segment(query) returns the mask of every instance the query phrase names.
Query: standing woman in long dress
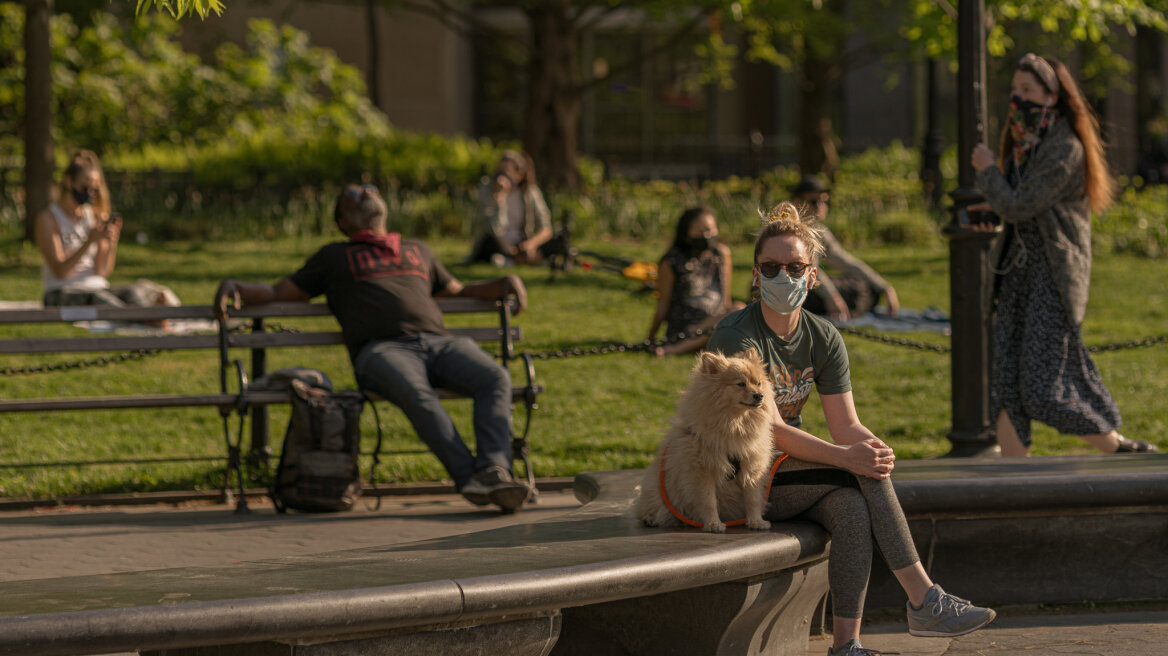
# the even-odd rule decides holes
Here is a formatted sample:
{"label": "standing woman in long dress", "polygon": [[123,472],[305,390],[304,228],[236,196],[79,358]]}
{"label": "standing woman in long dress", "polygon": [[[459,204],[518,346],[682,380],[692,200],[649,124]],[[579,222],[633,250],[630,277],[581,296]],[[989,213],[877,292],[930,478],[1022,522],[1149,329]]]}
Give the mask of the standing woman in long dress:
{"label": "standing woman in long dress", "polygon": [[979,143],[970,155],[979,186],[992,210],[1000,217],[1003,229],[991,248],[990,259],[995,275],[996,304],[991,382],[991,417],[995,417],[997,437],[1003,456],[1027,456],[1031,445],[1031,420],[1038,420],[1065,434],[1077,435],[1103,452],[1146,452],[1158,450],[1148,442],[1129,440],[1118,433],[1121,415],[1081,339],[1081,326],[1087,306],[1091,262],[1091,212],[1102,213],[1112,204],[1116,186],[1108,168],[1098,122],[1071,74],[1061,62],[1029,53],[1020,59],[1012,80],[1009,111],[997,161],[989,147]]}

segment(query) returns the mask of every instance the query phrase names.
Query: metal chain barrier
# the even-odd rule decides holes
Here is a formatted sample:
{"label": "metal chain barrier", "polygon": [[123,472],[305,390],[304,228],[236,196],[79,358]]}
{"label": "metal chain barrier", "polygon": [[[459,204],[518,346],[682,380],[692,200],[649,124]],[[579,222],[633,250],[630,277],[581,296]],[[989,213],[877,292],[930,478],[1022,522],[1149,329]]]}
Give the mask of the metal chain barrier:
{"label": "metal chain barrier", "polygon": [[[942,353],[949,353],[953,349],[949,346],[932,344],[900,338],[896,338],[881,334],[849,327],[839,327],[840,331],[866,339],[896,346],[901,346],[912,349]],[[1086,346],[1088,351],[1094,353],[1119,351],[1152,346],[1161,343],[1168,342],[1168,333],[1136,340],[1098,345]]]}
{"label": "metal chain barrier", "polygon": [[1095,353],[1098,352],[1107,352],[1131,349],[1151,346],[1168,341],[1168,334],[1160,334],[1162,335],[1148,337],[1140,340],[1133,340],[1126,342],[1101,345],[1087,346],[1088,351]]}
{"label": "metal chain barrier", "polygon": [[141,360],[149,356],[156,355],[162,351],[159,350],[140,349],[111,356],[105,356],[88,360],[72,361],[51,364],[33,365],[22,367],[7,367],[0,369],[0,376],[27,375],[60,371],[75,370]]}
{"label": "metal chain barrier", "polygon": [[887,335],[845,326],[836,326],[840,331],[849,334],[873,341],[891,345],[904,347],[917,350],[941,353],[948,353],[952,351],[951,346],[945,345],[939,345],[905,339],[906,338],[897,338]]}
{"label": "metal chain barrier", "polygon": [[556,359],[615,353],[638,352],[649,352],[662,347],[697,337],[712,334],[712,329],[696,329],[684,333],[680,333],[669,338],[660,340],[647,340],[637,343],[623,343],[611,342],[589,347],[578,347],[570,349],[551,350],[529,353],[533,359],[541,360]]}
{"label": "metal chain barrier", "polygon": [[[91,359],[18,367],[6,367],[0,368],[0,376],[8,376],[29,375],[62,371],[77,370],[143,360],[150,356],[161,354],[162,349],[138,349],[114,355],[106,356]],[[272,324],[264,326],[264,332],[281,333],[298,333],[297,329],[276,324]],[[240,334],[248,332],[248,325],[242,324],[231,328],[229,332]]]}
{"label": "metal chain barrier", "polygon": [[[592,346],[550,350],[530,353],[532,358],[538,360],[558,359],[617,353],[651,352],[658,348],[704,335],[712,334],[712,330],[698,329],[659,340],[647,340],[637,343],[609,342]],[[140,360],[162,352],[158,350],[141,349],[112,356],[53,364],[0,368],[0,376],[25,375],[79,369]],[[906,339],[846,326],[839,326],[841,332],[888,345],[935,353],[950,353],[953,349],[948,345],[940,345]],[[1093,353],[1118,351],[1153,346],[1168,341],[1168,333],[1136,340],[1100,345],[1087,346],[1087,350]],[[273,323],[264,326],[264,332],[281,333],[298,333],[298,329]],[[229,330],[234,333],[247,332],[247,325],[238,325]]]}
{"label": "metal chain barrier", "polygon": [[[638,343],[622,343],[610,342],[594,346],[536,352],[530,354],[534,359],[543,360],[633,352],[648,352],[658,348],[706,334],[711,334],[712,330],[696,330],[663,340],[648,340]],[[906,339],[846,326],[837,327],[841,332],[879,343],[927,352],[940,353],[950,353],[953,348],[949,345],[940,345]],[[1168,341],[1168,333],[1131,341],[1089,346],[1087,350],[1093,353],[1118,351],[1151,346]]]}

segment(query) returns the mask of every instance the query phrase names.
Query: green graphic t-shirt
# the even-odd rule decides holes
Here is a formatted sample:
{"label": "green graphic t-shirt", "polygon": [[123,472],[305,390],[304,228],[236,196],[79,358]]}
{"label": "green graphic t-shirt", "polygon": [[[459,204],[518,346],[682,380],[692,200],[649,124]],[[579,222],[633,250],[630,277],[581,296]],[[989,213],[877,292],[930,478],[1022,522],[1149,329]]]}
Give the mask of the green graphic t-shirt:
{"label": "green graphic t-shirt", "polygon": [[842,394],[851,390],[849,363],[846,348],[837,329],[826,319],[807,312],[801,312],[797,329],[790,340],[783,340],[766,325],[759,301],[722,319],[705,348],[731,356],[754,347],[767,365],[774,384],[777,405],[786,424],[797,427],[801,425],[801,411],[809,396],[813,384],[820,395]]}

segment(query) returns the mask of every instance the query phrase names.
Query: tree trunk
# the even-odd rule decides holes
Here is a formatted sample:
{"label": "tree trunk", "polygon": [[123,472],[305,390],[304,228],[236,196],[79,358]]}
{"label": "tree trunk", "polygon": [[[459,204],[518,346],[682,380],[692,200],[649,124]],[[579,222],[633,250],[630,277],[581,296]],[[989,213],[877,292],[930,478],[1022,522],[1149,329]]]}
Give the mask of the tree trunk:
{"label": "tree trunk", "polygon": [[821,58],[809,49],[804,55],[801,85],[800,128],[799,155],[798,160],[801,173],[807,175],[822,173],[830,178],[838,167],[839,159],[830,113],[831,108],[830,95],[839,83],[841,67],[829,59]]}
{"label": "tree trunk", "polygon": [[937,58],[931,57],[927,60],[926,103],[927,124],[921,159],[922,164],[921,177],[924,193],[932,208],[941,208],[944,192],[941,165],[941,157],[944,146],[939,123],[939,115],[937,84]]}
{"label": "tree trunk", "polygon": [[34,238],[36,216],[50,204],[54,167],[52,131],[52,116],[50,20],[52,12],[52,0],[25,0],[25,21],[24,36],[25,58],[25,100],[24,123],[25,153],[25,239],[30,241]]}
{"label": "tree trunk", "polygon": [[381,74],[381,64],[380,43],[377,16],[379,6],[376,0],[366,0],[366,18],[368,45],[368,59],[367,63],[368,91],[374,106],[378,109],[384,111],[380,90]]}
{"label": "tree trunk", "polygon": [[576,190],[580,188],[580,178],[576,163],[578,143],[578,127],[581,110],[580,89],[577,57],[578,49],[577,36],[569,19],[569,2],[558,0],[554,2],[540,3],[527,11],[533,42],[532,55],[529,63],[528,92],[523,130],[523,146],[533,158],[541,185]]}

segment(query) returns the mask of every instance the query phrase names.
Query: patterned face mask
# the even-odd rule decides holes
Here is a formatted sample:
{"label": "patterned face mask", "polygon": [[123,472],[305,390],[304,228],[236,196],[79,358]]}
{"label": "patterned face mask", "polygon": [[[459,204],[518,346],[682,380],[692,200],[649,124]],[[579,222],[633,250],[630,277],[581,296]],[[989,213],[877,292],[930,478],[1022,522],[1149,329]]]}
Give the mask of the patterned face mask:
{"label": "patterned face mask", "polygon": [[1007,120],[1011,136],[1014,142],[1012,155],[1015,169],[1020,172],[1033,154],[1035,149],[1058,117],[1058,112],[1055,108],[1046,106],[1023,99],[1016,95],[1011,97]]}

